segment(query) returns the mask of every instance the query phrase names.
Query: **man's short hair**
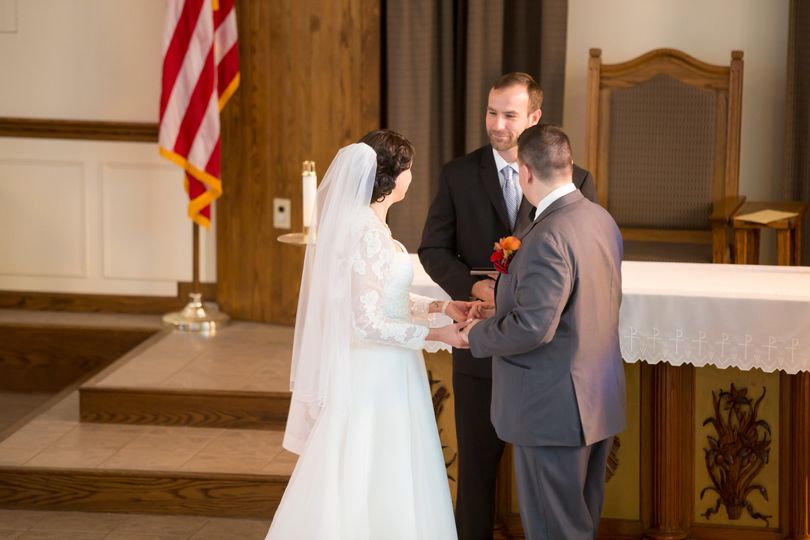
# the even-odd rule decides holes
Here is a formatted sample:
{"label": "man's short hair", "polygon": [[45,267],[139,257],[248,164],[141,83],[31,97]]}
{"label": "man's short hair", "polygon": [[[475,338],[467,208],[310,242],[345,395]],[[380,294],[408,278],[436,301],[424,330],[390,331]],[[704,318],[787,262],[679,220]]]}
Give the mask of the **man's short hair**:
{"label": "man's short hair", "polygon": [[553,125],[543,125],[539,124],[525,129],[518,139],[518,158],[523,163],[542,181],[550,181],[560,176],[571,176],[573,168],[572,153],[569,138],[561,128]]}
{"label": "man's short hair", "polygon": [[528,115],[541,108],[543,99],[543,92],[540,86],[532,76],[523,72],[511,72],[503,75],[494,82],[491,88],[498,90],[516,85],[525,86],[529,97],[529,106]]}

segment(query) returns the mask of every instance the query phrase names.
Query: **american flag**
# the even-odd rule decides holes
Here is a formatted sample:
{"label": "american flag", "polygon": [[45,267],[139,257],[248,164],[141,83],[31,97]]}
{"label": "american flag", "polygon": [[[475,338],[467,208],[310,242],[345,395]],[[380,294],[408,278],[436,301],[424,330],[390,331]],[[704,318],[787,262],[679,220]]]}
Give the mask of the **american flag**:
{"label": "american flag", "polygon": [[165,24],[159,142],[161,155],[183,168],[185,172],[185,187],[189,197],[188,214],[191,219],[205,227],[210,227],[210,204],[222,194],[220,167],[220,112],[239,85],[237,26],[234,0],[167,0],[167,19]]}

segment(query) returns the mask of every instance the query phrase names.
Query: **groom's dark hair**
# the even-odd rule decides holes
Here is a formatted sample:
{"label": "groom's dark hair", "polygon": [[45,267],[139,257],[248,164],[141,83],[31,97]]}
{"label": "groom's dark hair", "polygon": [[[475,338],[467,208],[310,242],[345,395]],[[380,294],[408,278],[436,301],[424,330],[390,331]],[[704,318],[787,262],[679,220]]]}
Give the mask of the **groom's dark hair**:
{"label": "groom's dark hair", "polygon": [[377,153],[377,167],[374,185],[370,202],[380,202],[393,191],[396,185],[396,178],[404,171],[411,167],[414,154],[414,148],[411,142],[401,134],[389,129],[382,129],[369,132],[358,142],[368,144]]}
{"label": "groom's dark hair", "polygon": [[518,139],[518,159],[531,169],[534,174],[542,181],[550,181],[562,175],[571,176],[573,167],[572,154],[569,138],[561,128],[553,125],[537,125],[525,129]]}

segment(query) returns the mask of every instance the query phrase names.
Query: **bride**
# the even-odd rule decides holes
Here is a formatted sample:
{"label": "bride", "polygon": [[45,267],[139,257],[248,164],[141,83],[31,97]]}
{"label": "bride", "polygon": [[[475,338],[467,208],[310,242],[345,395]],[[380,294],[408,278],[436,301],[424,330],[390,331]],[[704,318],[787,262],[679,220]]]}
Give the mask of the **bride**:
{"label": "bride", "polygon": [[458,324],[432,329],[414,320],[427,318],[428,313],[444,312],[457,321],[465,321],[473,304],[464,302],[441,302],[408,293],[414,271],[407,250],[392,237],[385,223],[388,208],[403,199],[411,181],[412,144],[390,129],[368,133],[360,142],[340,149],[317,192],[315,239],[307,248],[297,313],[291,377],[292,398],[283,445],[300,456],[266,538],[274,540],[377,540],[456,539],[453,511],[422,350],[431,340],[461,346]]}

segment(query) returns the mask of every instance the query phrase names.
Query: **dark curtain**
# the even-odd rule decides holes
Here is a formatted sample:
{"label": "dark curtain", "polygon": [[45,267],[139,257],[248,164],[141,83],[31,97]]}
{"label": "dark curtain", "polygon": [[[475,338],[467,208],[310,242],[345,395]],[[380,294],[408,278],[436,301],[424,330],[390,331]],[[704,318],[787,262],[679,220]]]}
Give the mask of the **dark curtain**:
{"label": "dark curtain", "polygon": [[544,89],[543,122],[561,124],[563,108],[565,53],[568,0],[383,0],[384,18],[383,125],[406,135],[415,144],[414,180],[405,201],[393,207],[389,216],[389,223],[395,236],[413,253],[418,246],[427,211],[437,188],[439,172],[443,164],[486,143],[485,111],[488,92],[492,82],[501,74],[512,71],[525,71],[535,77]]}
{"label": "dark curtain", "polygon": [[[810,204],[810,0],[790,0],[790,9],[788,49],[787,96],[786,139],[785,152],[785,195],[787,199],[803,201]],[[805,216],[803,227],[802,265],[810,265],[810,216]]]}

